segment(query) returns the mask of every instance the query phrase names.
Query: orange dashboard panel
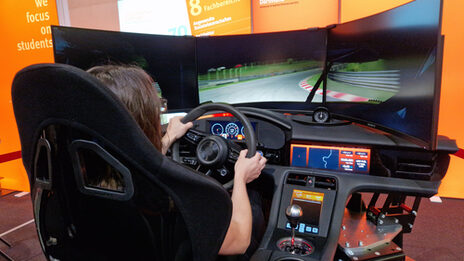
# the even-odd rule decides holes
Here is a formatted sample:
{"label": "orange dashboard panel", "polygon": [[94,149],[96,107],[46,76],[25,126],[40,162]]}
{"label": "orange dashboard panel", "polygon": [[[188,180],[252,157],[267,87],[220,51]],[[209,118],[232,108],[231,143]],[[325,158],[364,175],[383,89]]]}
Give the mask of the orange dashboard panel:
{"label": "orange dashboard panel", "polygon": [[369,173],[371,150],[366,148],[344,147],[311,145],[297,144],[292,144],[291,149],[290,162],[291,166],[337,171],[359,173]]}

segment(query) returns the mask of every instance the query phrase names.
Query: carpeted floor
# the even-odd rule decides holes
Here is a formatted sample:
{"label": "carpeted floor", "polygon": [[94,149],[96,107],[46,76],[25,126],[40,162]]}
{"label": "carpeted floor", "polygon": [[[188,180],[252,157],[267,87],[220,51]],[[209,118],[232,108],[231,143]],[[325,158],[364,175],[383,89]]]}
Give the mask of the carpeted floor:
{"label": "carpeted floor", "polygon": [[418,261],[464,261],[464,200],[460,199],[452,199],[442,198],[443,203],[433,203],[426,199],[422,199],[412,233],[404,235],[404,250],[410,257]]}
{"label": "carpeted floor", "polygon": [[[1,237],[9,243],[12,247],[10,248],[2,242],[0,242],[0,249],[15,261],[42,261],[46,259],[42,252],[35,228],[35,224],[33,220],[32,204],[30,194],[27,194],[21,197],[15,197],[15,195],[21,194],[14,192],[9,194],[5,195],[0,198],[0,233]],[[6,258],[0,255],[0,260],[7,260]]]}

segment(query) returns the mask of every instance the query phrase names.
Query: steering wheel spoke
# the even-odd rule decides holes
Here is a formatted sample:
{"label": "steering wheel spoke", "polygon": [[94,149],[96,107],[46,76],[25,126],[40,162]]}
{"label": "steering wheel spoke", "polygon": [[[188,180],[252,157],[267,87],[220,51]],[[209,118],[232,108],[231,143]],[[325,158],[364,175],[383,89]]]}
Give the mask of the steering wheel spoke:
{"label": "steering wheel spoke", "polygon": [[229,147],[229,151],[227,161],[230,163],[235,164],[236,160],[237,161],[240,154],[240,152],[242,149],[242,147],[236,143],[232,141],[228,141]]}
{"label": "steering wheel spoke", "polygon": [[215,172],[215,169],[203,165],[198,162],[197,161],[195,165],[188,164],[191,168],[196,170],[196,171],[200,172],[205,175],[208,176],[213,176]]}
{"label": "steering wheel spoke", "polygon": [[187,132],[182,138],[187,141],[195,145],[198,145],[201,141],[202,140],[209,135],[203,132],[198,130],[193,130],[191,129],[187,131]]}

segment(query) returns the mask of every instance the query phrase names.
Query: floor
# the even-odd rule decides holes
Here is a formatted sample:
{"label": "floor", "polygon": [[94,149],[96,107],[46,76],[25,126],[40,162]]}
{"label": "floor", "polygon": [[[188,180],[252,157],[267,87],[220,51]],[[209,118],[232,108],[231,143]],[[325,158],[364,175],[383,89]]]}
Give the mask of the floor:
{"label": "floor", "polygon": [[[6,193],[6,195],[2,195],[0,199],[0,237],[8,242],[12,246],[10,248],[2,242],[0,240],[0,249],[6,254],[14,260],[19,261],[41,261],[46,259],[42,252],[35,228],[35,224],[33,221],[32,202],[29,194],[14,192]],[[0,260],[8,260],[4,257],[0,256]]]}
{"label": "floor", "polygon": [[[414,260],[419,261],[464,261],[464,200],[456,199],[442,199],[443,203],[434,203],[427,199],[422,200],[418,215],[412,233],[404,235],[404,249],[407,255]],[[3,195],[0,196],[0,237],[11,244],[11,249],[0,240],[0,249],[15,261],[39,261],[46,260],[43,254],[37,237],[33,220],[32,207],[30,194],[3,191]],[[8,260],[4,257],[0,256],[0,260]]]}

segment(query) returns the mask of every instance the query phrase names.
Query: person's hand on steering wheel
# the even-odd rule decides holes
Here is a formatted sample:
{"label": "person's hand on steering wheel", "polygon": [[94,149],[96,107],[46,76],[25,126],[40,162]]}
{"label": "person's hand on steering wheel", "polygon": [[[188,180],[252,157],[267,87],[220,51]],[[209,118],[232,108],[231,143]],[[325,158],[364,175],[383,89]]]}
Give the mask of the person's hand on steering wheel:
{"label": "person's hand on steering wheel", "polygon": [[245,158],[248,151],[247,149],[241,151],[237,161],[236,162],[234,167],[235,175],[235,179],[240,179],[246,183],[249,183],[259,177],[261,173],[265,166],[267,159],[257,152],[252,158]]}
{"label": "person's hand on steering wheel", "polygon": [[234,181],[234,186],[231,198],[233,207],[231,219],[229,227],[221,247],[219,254],[224,255],[233,255],[245,253],[250,244],[252,236],[252,212],[250,202],[247,191],[246,184],[254,180],[259,177],[264,167],[267,160],[258,152],[251,158],[246,157],[248,150],[241,150],[234,167],[235,172]]}
{"label": "person's hand on steering wheel", "polygon": [[166,132],[162,139],[162,154],[166,154],[167,151],[175,141],[184,136],[187,131],[191,128],[192,128],[193,124],[192,122],[183,123],[181,122],[182,116],[178,116],[170,119]]}

